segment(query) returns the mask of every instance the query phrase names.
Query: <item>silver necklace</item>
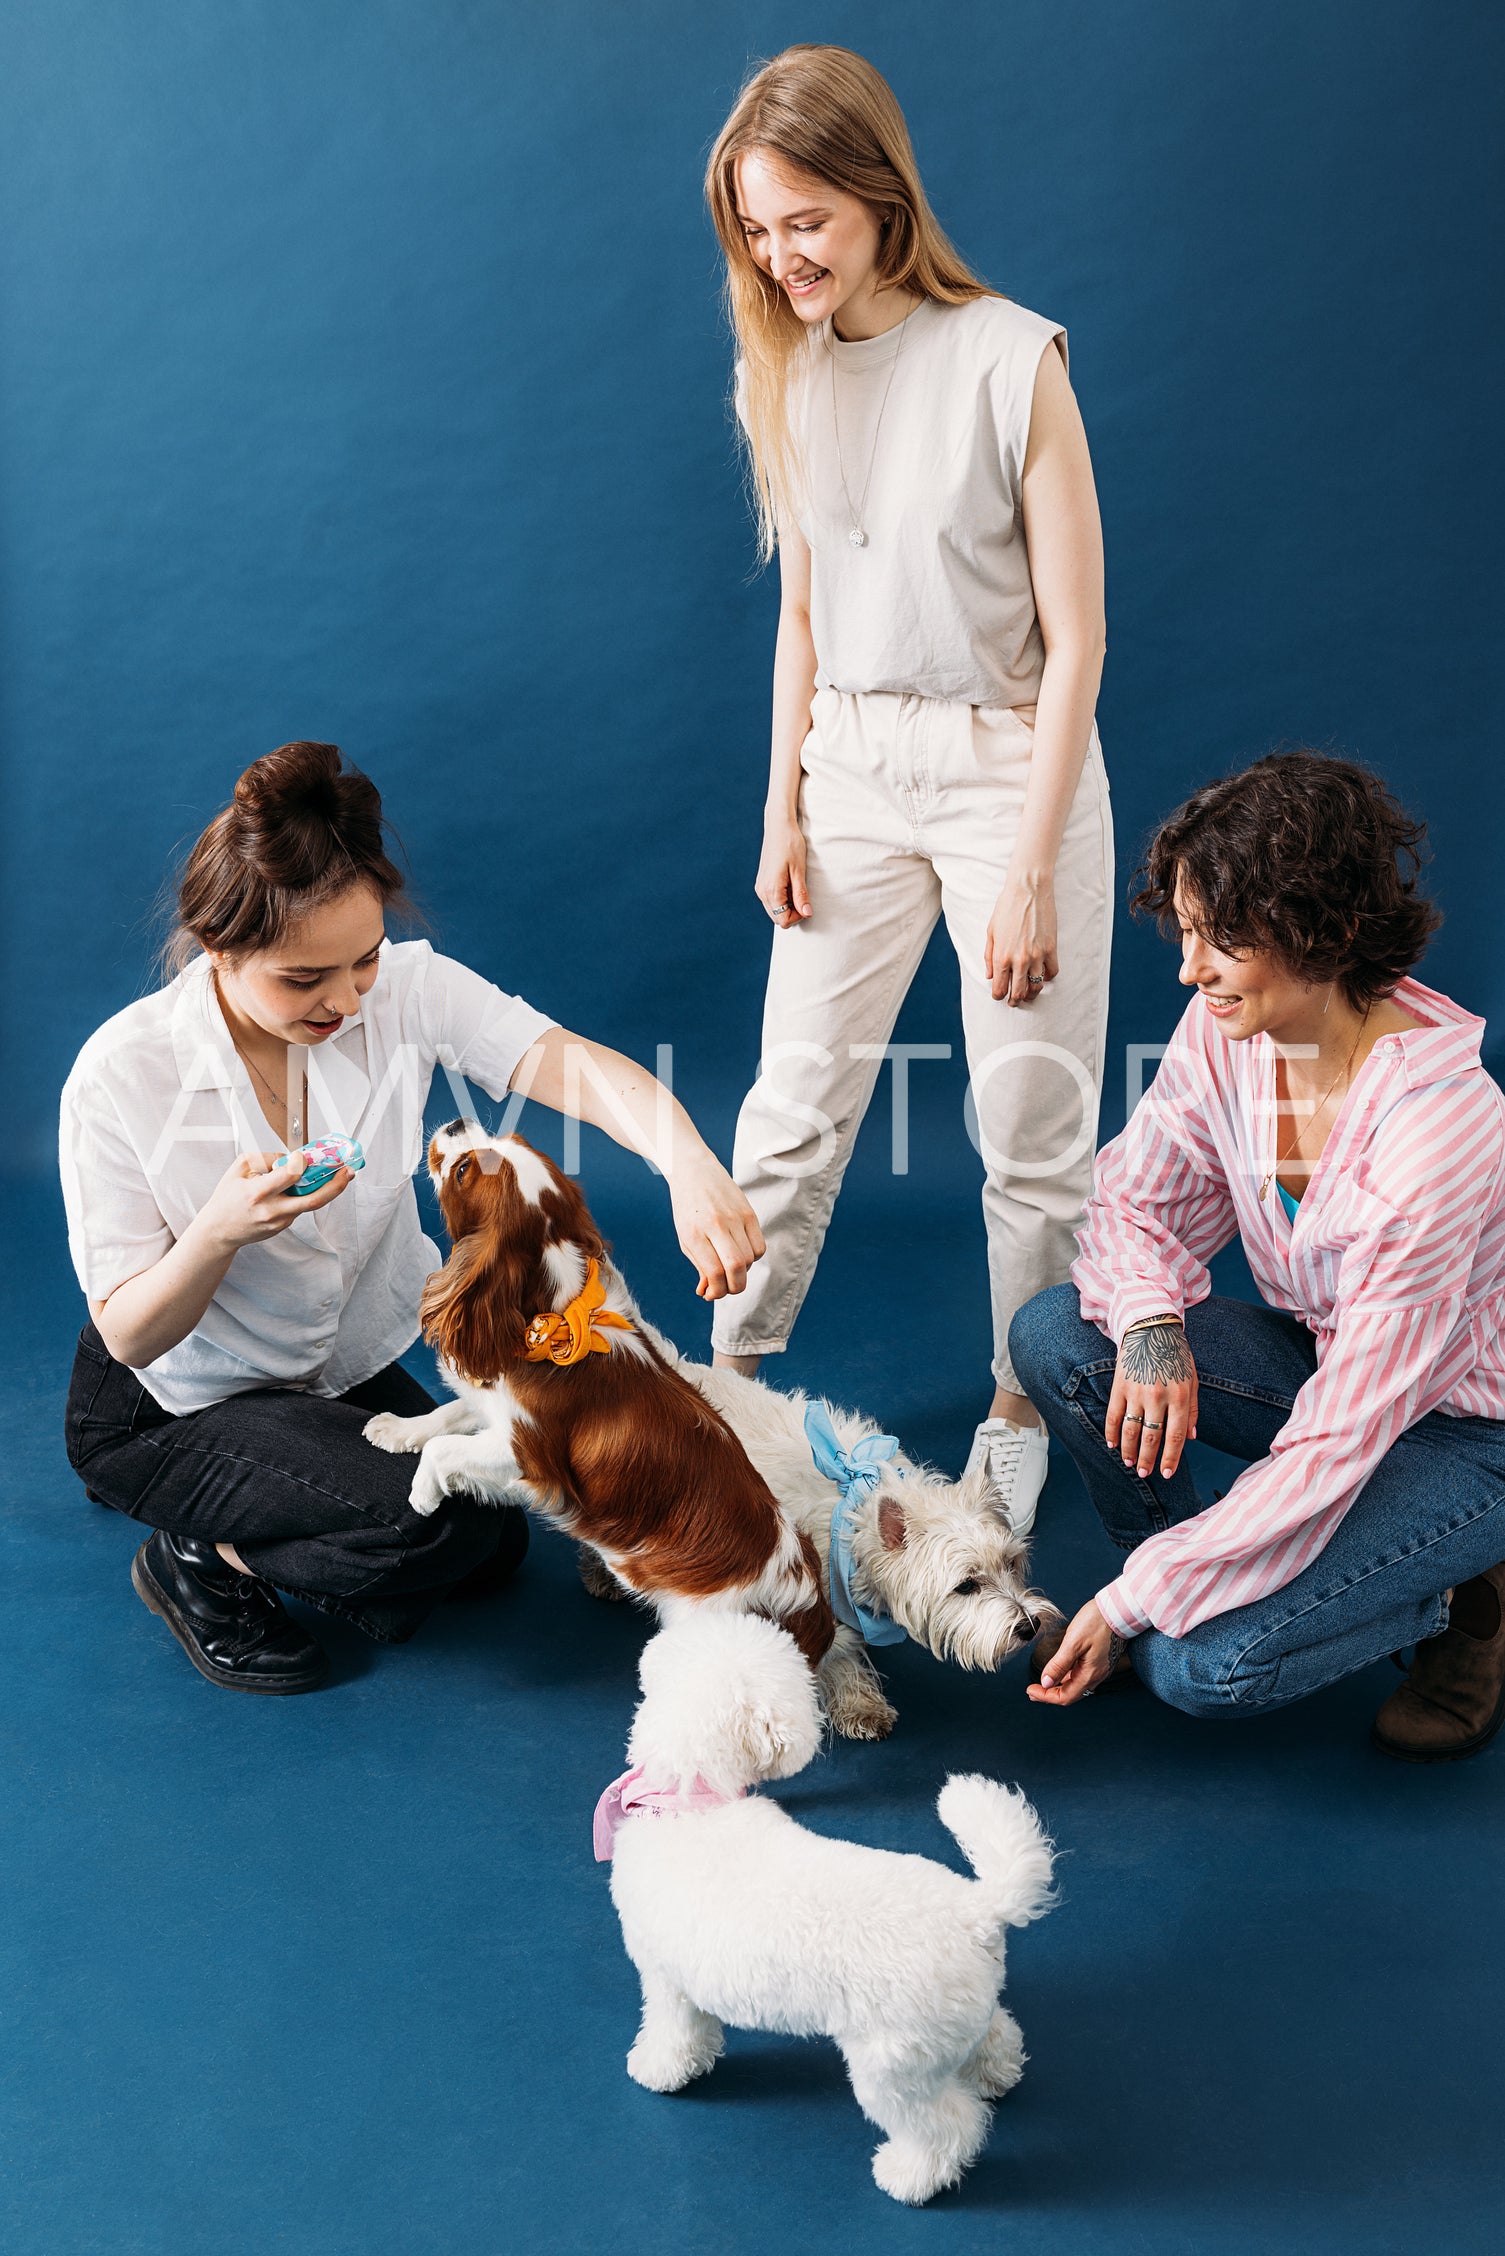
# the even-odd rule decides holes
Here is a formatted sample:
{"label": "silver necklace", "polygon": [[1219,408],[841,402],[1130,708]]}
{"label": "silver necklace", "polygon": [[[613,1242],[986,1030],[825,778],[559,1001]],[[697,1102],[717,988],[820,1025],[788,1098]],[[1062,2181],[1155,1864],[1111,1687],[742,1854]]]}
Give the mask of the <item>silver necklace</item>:
{"label": "silver necklace", "polygon": [[918,310],[916,305],[900,325],[899,340],[892,358],[875,428],[859,505],[854,509],[849,490],[842,454],[837,402],[836,357],[832,348],[830,328],[825,332],[825,342],[830,366],[832,409],[839,477],[850,521],[847,539],[852,546],[859,548],[867,546],[868,536],[863,524],[884,414],[910,320]]}
{"label": "silver necklace", "polygon": [[[246,1051],[241,1050],[236,1044],[237,1053],[266,1090],[275,1104],[284,1106],[287,1118],[287,1133],[284,1140],[291,1147],[295,1140],[301,1144],[303,1124],[303,1106],[301,1102],[296,1108],[290,1103],[287,1095],[280,1094]],[[214,983],[223,1018],[223,998],[219,996],[217,978]],[[287,1053],[291,1059],[291,1044]]]}
{"label": "silver necklace", "polygon": [[286,1096],[280,1096],[275,1088],[247,1053],[240,1052],[244,1059],[269,1093],[275,1104],[284,1105],[287,1119],[287,1131],[285,1139],[291,1149],[294,1142],[301,1143],[303,1124],[301,1104],[295,1109]]}

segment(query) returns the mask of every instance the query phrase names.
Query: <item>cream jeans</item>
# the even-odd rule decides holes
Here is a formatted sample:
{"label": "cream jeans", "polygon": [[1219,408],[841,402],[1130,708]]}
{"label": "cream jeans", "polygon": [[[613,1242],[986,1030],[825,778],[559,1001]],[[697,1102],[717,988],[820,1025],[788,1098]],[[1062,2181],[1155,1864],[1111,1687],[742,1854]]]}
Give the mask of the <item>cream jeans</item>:
{"label": "cream jeans", "polygon": [[1056,866],[1060,972],[1027,1007],[995,1001],[983,970],[986,931],[1005,877],[1023,805],[1034,735],[1018,712],[904,695],[819,690],[801,757],[800,821],[806,839],[810,919],[774,933],[759,1074],[739,1114],[732,1170],[754,1207],[769,1248],[741,1295],[717,1303],[712,1342],[732,1355],[782,1352],[815,1268],[857,1130],[868,1107],[900,1007],[941,913],[958,956],[969,1079],[981,1147],[997,1385],[1021,1392],[1007,1354],[1008,1326],[1019,1305],[1066,1278],[1093,1162],[1107,1004],[1114,861],[1108,790],[1095,726]]}

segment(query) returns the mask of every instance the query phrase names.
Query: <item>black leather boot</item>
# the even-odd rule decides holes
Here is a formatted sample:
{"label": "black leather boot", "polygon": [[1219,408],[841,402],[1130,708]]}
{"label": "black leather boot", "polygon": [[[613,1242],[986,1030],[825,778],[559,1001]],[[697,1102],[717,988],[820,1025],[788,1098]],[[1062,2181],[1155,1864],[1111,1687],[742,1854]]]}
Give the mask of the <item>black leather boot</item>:
{"label": "black leather boot", "polygon": [[196,1669],[211,1682],[231,1689],[266,1695],[288,1695],[316,1689],[327,1678],[328,1658],[314,1639],[288,1615],[272,1586],[225,1563],[214,1546],[156,1531],[136,1554],[131,1569],[133,1585],[146,1606],[165,1621]]}

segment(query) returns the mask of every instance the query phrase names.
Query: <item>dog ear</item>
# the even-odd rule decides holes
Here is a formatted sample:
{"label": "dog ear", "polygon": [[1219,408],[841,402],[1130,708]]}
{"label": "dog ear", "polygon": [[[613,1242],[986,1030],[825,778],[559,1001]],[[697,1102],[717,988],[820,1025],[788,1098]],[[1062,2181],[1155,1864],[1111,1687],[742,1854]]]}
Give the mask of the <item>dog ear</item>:
{"label": "dog ear", "polygon": [[992,1515],[1000,1519],[1003,1525],[1009,1526],[1007,1514],[999,1505],[985,1465],[981,1464],[964,1472],[956,1483],[954,1492],[957,1505],[970,1514]]}
{"label": "dog ear", "polygon": [[878,1521],[880,1536],[885,1548],[891,1550],[903,1549],[906,1541],[907,1530],[903,1506],[897,1499],[885,1495],[879,1502]]}
{"label": "dog ear", "polygon": [[751,1779],[766,1779],[783,1775],[788,1759],[804,1750],[808,1760],[808,1751],[801,1733],[799,1720],[792,1715],[750,1701],[742,1708],[739,1718],[739,1737],[748,1775]]}
{"label": "dog ear", "polygon": [[516,1237],[503,1229],[499,1185],[494,1177],[487,1182],[487,1209],[477,1227],[456,1243],[445,1266],[427,1280],[419,1305],[423,1335],[444,1361],[472,1384],[492,1385],[508,1365],[522,1358],[527,1324],[534,1309],[523,1304],[530,1296],[536,1298],[541,1231],[536,1227]]}
{"label": "dog ear", "polygon": [[738,1719],[740,1743],[752,1775],[760,1778],[769,1775],[785,1748],[776,1720],[764,1709],[749,1702],[741,1711]]}

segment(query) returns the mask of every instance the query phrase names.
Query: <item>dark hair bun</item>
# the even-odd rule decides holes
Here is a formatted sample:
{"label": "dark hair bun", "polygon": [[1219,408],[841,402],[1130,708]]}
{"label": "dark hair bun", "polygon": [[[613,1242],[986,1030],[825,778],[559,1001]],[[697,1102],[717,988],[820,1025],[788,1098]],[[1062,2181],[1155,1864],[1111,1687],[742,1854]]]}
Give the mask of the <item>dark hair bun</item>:
{"label": "dark hair bun", "polygon": [[179,887],[179,928],[167,960],[181,960],[185,944],[245,953],[275,944],[299,916],[357,884],[371,885],[387,905],[407,907],[402,875],[388,854],[380,793],[368,776],[344,761],[337,745],[299,739],[283,745],[251,764],[237,780],[232,800],[200,838],[189,857]]}
{"label": "dark hair bun", "polygon": [[342,776],[343,758],[337,745],[299,740],[280,746],[250,765],[237,781],[233,796],[237,807],[265,814],[300,811],[310,807],[321,813],[333,814],[336,804],[335,787]]}
{"label": "dark hair bun", "polygon": [[354,870],[383,855],[381,799],[376,787],[360,770],[346,766],[336,745],[300,740],[283,745],[252,764],[237,781],[229,817],[229,841],[249,869],[275,888],[299,894],[322,884],[328,874],[342,864]]}

